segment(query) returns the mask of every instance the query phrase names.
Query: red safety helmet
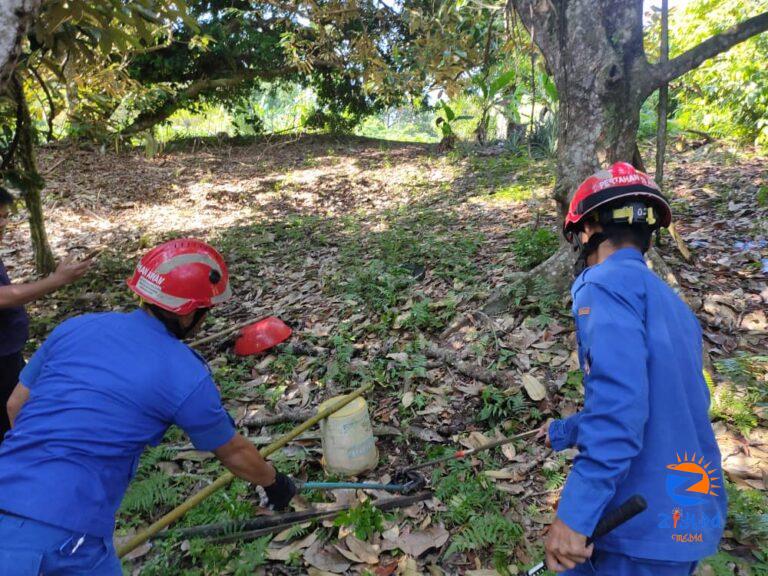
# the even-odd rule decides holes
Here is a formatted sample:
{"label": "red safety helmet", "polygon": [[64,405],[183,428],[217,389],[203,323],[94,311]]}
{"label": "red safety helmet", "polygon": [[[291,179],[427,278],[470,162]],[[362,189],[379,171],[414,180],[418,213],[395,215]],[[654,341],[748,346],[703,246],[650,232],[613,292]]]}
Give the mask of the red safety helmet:
{"label": "red safety helmet", "polygon": [[609,169],[599,171],[588,178],[579,186],[570,203],[569,210],[564,223],[563,232],[569,242],[573,240],[573,233],[577,231],[585,217],[599,208],[618,199],[636,200],[655,209],[653,226],[666,227],[671,223],[672,217],[671,207],[652,178],[625,162],[616,162]]}
{"label": "red safety helmet", "polygon": [[144,300],[175,314],[184,315],[201,308],[210,308],[227,300],[231,297],[227,267],[221,255],[211,246],[201,241],[193,239],[176,239],[156,246],[141,258],[132,277],[127,280],[128,287]]}
{"label": "red safety helmet", "polygon": [[278,344],[285,341],[291,336],[292,332],[291,328],[278,318],[274,317],[268,317],[242,329],[240,335],[235,344],[234,350],[237,355],[246,356],[254,354],[258,354],[272,348]]}

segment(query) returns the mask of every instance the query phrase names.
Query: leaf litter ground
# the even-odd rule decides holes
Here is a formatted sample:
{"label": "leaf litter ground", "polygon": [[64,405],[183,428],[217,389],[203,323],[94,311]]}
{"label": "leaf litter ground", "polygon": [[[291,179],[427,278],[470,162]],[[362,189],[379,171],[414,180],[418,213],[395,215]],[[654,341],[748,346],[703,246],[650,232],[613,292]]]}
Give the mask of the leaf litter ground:
{"label": "leaf litter ground", "polygon": [[[49,233],[55,253],[76,255],[103,248],[92,273],[80,282],[32,306],[33,347],[60,321],[78,313],[134,307],[123,281],[138,257],[155,242],[184,235],[203,238],[219,246],[231,266],[235,298],[215,313],[204,331],[211,333],[248,318],[277,314],[295,329],[291,342],[262,357],[242,359],[231,354],[231,341],[214,342],[203,349],[215,373],[228,409],[255,443],[266,444],[324,400],[370,380],[378,385],[368,401],[378,438],[380,466],[361,480],[386,480],[399,467],[539,425],[549,416],[565,416],[577,409],[582,391],[566,298],[540,286],[514,310],[494,318],[477,314],[444,339],[440,334],[453,321],[477,309],[494,290],[510,282],[516,272],[534,265],[556,246],[556,217],[548,196],[554,169],[549,161],[530,162],[503,152],[440,155],[430,146],[351,138],[303,137],[215,147],[192,142],[148,160],[139,152],[106,153],[72,148],[42,148],[40,165],[47,179],[45,202]],[[540,558],[542,535],[574,454],[555,455],[535,441],[521,443],[428,473],[437,498],[382,517],[362,504],[338,526],[330,522],[296,527],[278,535],[226,546],[171,538],[138,553],[127,565],[135,574],[413,574],[510,574]],[[701,320],[715,372],[713,413],[730,481],[762,507],[768,466],[765,401],[768,285],[767,209],[756,201],[768,181],[765,159],[712,146],[674,156],[668,171],[681,233],[694,253],[694,262],[684,262],[667,236],[660,248]],[[211,455],[194,451],[183,433],[172,428],[161,446],[149,449],[123,505],[117,525],[124,536],[151,522],[222,472]],[[239,481],[187,515],[181,527],[260,515],[255,494]],[[303,479],[324,479],[316,431],[291,444],[275,458],[278,467]],[[2,249],[2,257],[16,279],[31,275],[28,233],[18,214]],[[704,568],[712,573],[756,556],[763,542],[735,523],[723,547],[734,555]],[[307,494],[295,504],[300,509],[378,499],[383,494],[340,492]],[[428,352],[436,343],[482,373],[483,379],[472,378]],[[285,414],[287,422],[263,426],[264,416]]]}

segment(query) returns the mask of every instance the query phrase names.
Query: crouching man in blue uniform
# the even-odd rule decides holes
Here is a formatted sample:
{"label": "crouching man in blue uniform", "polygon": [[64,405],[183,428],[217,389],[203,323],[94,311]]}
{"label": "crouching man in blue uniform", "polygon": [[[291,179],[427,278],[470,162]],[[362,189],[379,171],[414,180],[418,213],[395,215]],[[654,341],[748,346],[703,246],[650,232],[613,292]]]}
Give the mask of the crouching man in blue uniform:
{"label": "crouching man in blue uniform", "polygon": [[[700,558],[716,553],[726,517],[726,500],[720,454],[708,416],[709,394],[703,377],[701,329],[695,316],[680,298],[645,265],[643,254],[649,248],[653,229],[671,224],[671,208],[653,180],[627,163],[617,163],[585,180],[574,196],[565,222],[564,233],[580,252],[572,295],[580,364],[584,377],[585,398],[583,410],[565,419],[552,421],[546,430],[548,441],[556,451],[576,446],[579,451],[564,488],[545,547],[548,569],[571,575],[629,576],[689,576]],[[602,515],[637,493],[648,502],[647,510],[596,541],[592,547],[584,547]]]}
{"label": "crouching man in blue uniform", "polygon": [[253,444],[237,433],[204,362],[180,340],[196,332],[210,308],[225,301],[230,295],[227,267],[217,250],[197,240],[179,239],[158,246],[142,258],[128,286],[142,298],[142,307],[130,313],[90,314],[69,319],[56,328],[26,366],[7,405],[12,427],[0,449],[0,576],[119,576],[123,573],[112,543],[115,515],[146,445],[158,445],[172,423],[184,429],[197,449],[212,451],[234,475],[264,487],[270,507],[284,509],[296,491],[295,484],[263,459]]}

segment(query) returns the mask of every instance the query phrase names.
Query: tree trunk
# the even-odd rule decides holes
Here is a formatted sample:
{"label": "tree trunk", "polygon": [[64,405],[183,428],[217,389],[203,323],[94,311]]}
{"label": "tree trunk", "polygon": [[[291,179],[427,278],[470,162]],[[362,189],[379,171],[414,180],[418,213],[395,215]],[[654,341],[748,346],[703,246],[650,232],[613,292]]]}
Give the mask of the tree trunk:
{"label": "tree trunk", "polygon": [[34,127],[20,80],[17,75],[11,83],[13,96],[18,102],[20,116],[18,142],[15,161],[16,171],[20,181],[22,194],[29,216],[29,224],[34,254],[36,271],[40,274],[48,274],[55,269],[56,263],[46,234],[42,205],[41,192],[44,187],[44,181],[38,170],[36,160],[34,145]]}
{"label": "tree trunk", "polygon": [[513,4],[527,28],[536,28],[535,40],[546,60],[560,95],[557,157],[558,161],[554,196],[561,216],[567,212],[568,201],[580,182],[593,173],[603,164],[622,160],[632,162],[643,94],[633,81],[642,70],[645,62],[642,40],[642,3],[634,0],[619,0],[609,3],[596,3],[592,0],[558,0],[551,2],[539,2],[535,0],[517,0]]}
{"label": "tree trunk", "polygon": [[29,26],[40,7],[40,0],[0,0],[0,93],[11,80],[21,48],[21,42],[27,32]]}
{"label": "tree trunk", "polygon": [[[552,73],[559,94],[557,160],[556,183],[553,195],[562,221],[567,212],[569,200],[581,182],[605,164],[622,160],[632,163],[637,144],[636,139],[640,110],[644,96],[633,80],[642,72],[645,60],[642,42],[642,2],[623,0],[602,4],[589,0],[554,0],[550,3],[533,0],[512,0],[527,29],[536,28],[534,38]],[[556,253],[521,280],[492,297],[484,309],[488,314],[498,314],[512,303],[515,292],[533,276],[543,278],[553,289],[564,290],[570,286],[575,253],[564,241]]]}
{"label": "tree trunk", "polygon": [[[553,76],[559,95],[557,160],[556,181],[553,195],[562,221],[567,212],[569,201],[580,183],[602,166],[623,160],[643,168],[636,141],[640,110],[644,101],[653,91],[741,41],[768,29],[768,13],[757,15],[703,42],[672,60],[650,65],[645,57],[643,42],[642,0],[613,0],[609,3],[590,0],[508,0],[525,26],[530,31]],[[574,254],[564,242],[553,256],[500,292],[493,295],[483,310],[489,314],[498,314],[510,305],[521,286],[530,286],[533,277],[542,278],[555,289],[569,285]],[[648,254],[651,259],[658,255]]]}
{"label": "tree trunk", "polygon": [[[654,177],[657,184],[663,188],[664,169],[664,165],[667,136],[668,87],[668,83],[665,82],[659,89],[656,159],[656,164]],[[661,24],[660,57],[659,62],[664,64],[668,62],[669,53],[668,30],[668,0],[662,0],[661,11]]]}

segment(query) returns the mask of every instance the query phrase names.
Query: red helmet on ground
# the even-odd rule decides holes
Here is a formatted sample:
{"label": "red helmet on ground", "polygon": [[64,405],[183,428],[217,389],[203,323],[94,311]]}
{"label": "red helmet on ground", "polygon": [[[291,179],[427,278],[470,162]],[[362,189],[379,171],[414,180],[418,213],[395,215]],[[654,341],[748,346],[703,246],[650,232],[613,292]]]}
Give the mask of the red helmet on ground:
{"label": "red helmet on ground", "polygon": [[[672,217],[671,207],[652,178],[625,162],[616,162],[609,169],[599,171],[588,178],[581,184],[572,199],[564,222],[563,233],[570,242],[574,233],[578,230],[586,216],[603,206],[619,199],[626,199],[628,203],[634,200],[654,208],[654,213],[646,222],[654,227],[667,227],[671,223]],[[623,221],[632,222],[632,215]]]}
{"label": "red helmet on ground", "polygon": [[144,300],[172,313],[184,315],[201,308],[210,308],[231,298],[227,266],[219,252],[209,245],[201,241],[193,239],[177,239],[156,246],[141,258],[132,277],[127,280],[128,287]]}

